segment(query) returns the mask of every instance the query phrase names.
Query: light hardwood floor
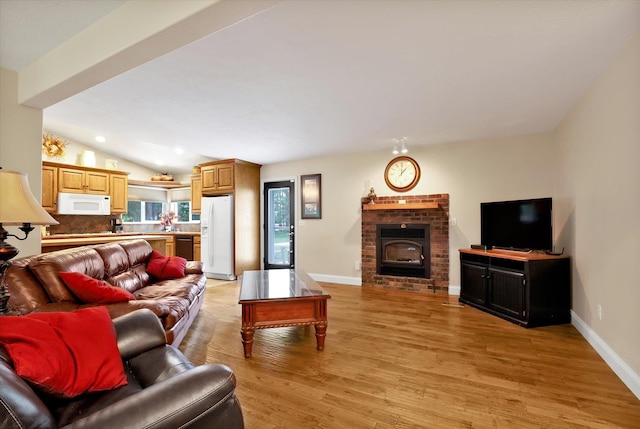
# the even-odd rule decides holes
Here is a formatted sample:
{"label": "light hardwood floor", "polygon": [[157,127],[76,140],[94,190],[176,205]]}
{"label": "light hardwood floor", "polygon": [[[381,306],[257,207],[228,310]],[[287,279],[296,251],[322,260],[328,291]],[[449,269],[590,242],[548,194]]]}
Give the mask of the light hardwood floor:
{"label": "light hardwood floor", "polygon": [[316,351],[313,327],[283,328],[256,331],[252,358],[244,359],[240,335],[241,309],[238,302],[239,283],[209,281],[204,307],[179,348],[195,363],[223,363],[234,369],[238,384],[237,390],[248,429],[359,428],[640,428],[640,402],[571,325],[525,329],[467,306],[458,307],[456,298],[441,294],[400,292],[323,283],[323,287],[333,296],[328,303],[328,329],[324,351]]}

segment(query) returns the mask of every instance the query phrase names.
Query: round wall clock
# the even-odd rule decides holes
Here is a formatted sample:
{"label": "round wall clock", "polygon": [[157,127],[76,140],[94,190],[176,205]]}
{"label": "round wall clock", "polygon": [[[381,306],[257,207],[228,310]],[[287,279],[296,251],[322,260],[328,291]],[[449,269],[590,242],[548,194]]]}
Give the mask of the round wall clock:
{"label": "round wall clock", "polygon": [[405,156],[399,156],[390,161],[385,170],[384,176],[386,184],[393,190],[400,192],[405,192],[414,188],[417,184],[420,178],[420,169],[418,163],[412,158]]}

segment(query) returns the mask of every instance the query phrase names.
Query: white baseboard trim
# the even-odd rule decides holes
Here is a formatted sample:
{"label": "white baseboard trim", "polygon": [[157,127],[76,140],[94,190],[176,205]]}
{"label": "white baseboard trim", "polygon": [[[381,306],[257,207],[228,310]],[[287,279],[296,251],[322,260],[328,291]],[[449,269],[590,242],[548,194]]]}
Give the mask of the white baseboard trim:
{"label": "white baseboard trim", "polygon": [[362,281],[361,277],[351,277],[330,275],[311,273],[308,274],[313,280],[322,282],[344,284],[356,286],[362,286]]}
{"label": "white baseboard trim", "polygon": [[632,392],[640,400],[640,378],[611,348],[572,310],[571,313],[571,323],[603,359],[621,380]]}
{"label": "white baseboard trim", "polygon": [[461,287],[462,286],[456,285],[449,285],[448,290],[448,294],[451,295],[458,296],[460,295]]}

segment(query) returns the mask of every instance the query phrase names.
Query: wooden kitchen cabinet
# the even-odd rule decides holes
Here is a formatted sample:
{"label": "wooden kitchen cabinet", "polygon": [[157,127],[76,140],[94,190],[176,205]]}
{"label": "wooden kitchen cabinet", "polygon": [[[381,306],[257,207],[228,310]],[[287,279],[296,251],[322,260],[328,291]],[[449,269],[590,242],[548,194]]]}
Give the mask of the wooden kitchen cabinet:
{"label": "wooden kitchen cabinet", "polygon": [[201,165],[201,183],[203,195],[218,195],[230,193],[234,191],[234,173],[236,160],[227,160],[223,161],[218,161]]}
{"label": "wooden kitchen cabinet", "polygon": [[110,194],[111,214],[121,214],[127,212],[128,188],[128,174],[112,173],[110,175]]}
{"label": "wooden kitchen cabinet", "polygon": [[192,213],[201,213],[202,184],[201,175],[192,175],[191,178],[191,209]]}
{"label": "wooden kitchen cabinet", "polygon": [[69,193],[82,193],[104,195],[109,195],[109,173],[107,172],[85,168],[78,168],[60,167],[58,170],[58,191]]}
{"label": "wooden kitchen cabinet", "polygon": [[201,261],[201,236],[199,235],[194,235],[193,240],[193,260],[196,261]]}
{"label": "wooden kitchen cabinet", "polygon": [[41,203],[43,208],[50,213],[57,213],[57,168],[49,165],[43,165],[42,170],[42,199]]}
{"label": "wooden kitchen cabinet", "polygon": [[166,244],[165,256],[175,256],[175,239],[172,235],[171,239],[167,239]]}
{"label": "wooden kitchen cabinet", "polygon": [[57,198],[59,192],[80,193],[103,195],[109,195],[111,200],[111,214],[127,213],[128,187],[128,173],[122,171],[102,169],[43,161],[42,166],[42,205],[49,213],[57,213]]}

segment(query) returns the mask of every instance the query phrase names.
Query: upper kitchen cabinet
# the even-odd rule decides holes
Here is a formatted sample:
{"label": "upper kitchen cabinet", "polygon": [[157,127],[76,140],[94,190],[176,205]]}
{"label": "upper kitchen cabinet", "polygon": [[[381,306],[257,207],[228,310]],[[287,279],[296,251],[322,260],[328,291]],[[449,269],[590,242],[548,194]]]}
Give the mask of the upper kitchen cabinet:
{"label": "upper kitchen cabinet", "polygon": [[227,159],[229,160],[216,161],[200,164],[201,170],[201,174],[202,196],[208,196],[232,194],[237,190],[245,188],[247,183],[253,184],[255,178],[257,177],[259,183],[260,165],[236,159]]}
{"label": "upper kitchen cabinet", "polygon": [[43,162],[42,173],[42,199],[41,203],[43,208],[48,212],[53,213],[57,212],[57,167],[49,165],[44,165]]}
{"label": "upper kitchen cabinet", "polygon": [[227,160],[223,161],[218,161],[205,164],[201,164],[201,171],[202,191],[203,195],[216,195],[232,193],[234,189],[234,182],[235,160]]}
{"label": "upper kitchen cabinet", "polygon": [[58,191],[69,193],[83,193],[105,195],[109,195],[109,173],[94,169],[74,166],[75,167],[58,167]]}
{"label": "upper kitchen cabinet", "polygon": [[57,213],[57,197],[59,192],[74,193],[81,193],[101,195],[109,195],[111,199],[111,214],[127,213],[128,183],[128,173],[122,171],[102,169],[43,161],[42,166],[42,205],[48,212]]}
{"label": "upper kitchen cabinet", "polygon": [[110,194],[111,214],[118,214],[127,213],[128,187],[128,176],[124,173],[110,173]]}
{"label": "upper kitchen cabinet", "polygon": [[202,186],[201,174],[191,176],[191,209],[192,213],[200,213],[201,211]]}

